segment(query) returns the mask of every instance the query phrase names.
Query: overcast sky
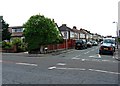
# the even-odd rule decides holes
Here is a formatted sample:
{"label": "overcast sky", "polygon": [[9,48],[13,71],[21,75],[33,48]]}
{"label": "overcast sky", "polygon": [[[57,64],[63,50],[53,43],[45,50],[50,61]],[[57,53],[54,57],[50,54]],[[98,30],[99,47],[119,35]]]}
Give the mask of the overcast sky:
{"label": "overcast sky", "polygon": [[76,25],[77,29],[83,28],[93,33],[97,33],[105,36],[107,35],[111,35],[115,36],[116,34],[116,24],[112,23],[114,21],[118,22],[118,1],[120,0],[0,0],[0,15],[2,15],[5,21],[11,25],[9,26],[13,26],[22,25],[28,20],[30,16],[38,14],[42,14],[47,17],[54,19],[57,24],[58,22],[58,26],[59,26],[64,23],[64,24],[68,24],[66,25],[71,28]]}

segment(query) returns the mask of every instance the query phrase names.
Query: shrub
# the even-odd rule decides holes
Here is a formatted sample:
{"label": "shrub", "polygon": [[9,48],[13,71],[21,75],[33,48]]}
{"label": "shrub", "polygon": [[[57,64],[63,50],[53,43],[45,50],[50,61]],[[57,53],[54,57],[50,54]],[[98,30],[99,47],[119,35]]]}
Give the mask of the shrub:
{"label": "shrub", "polygon": [[22,44],[22,42],[20,38],[14,38],[12,41],[13,46],[14,45],[18,45],[18,46]]}
{"label": "shrub", "polygon": [[2,48],[9,49],[11,49],[13,46],[11,42],[7,42],[3,41],[2,44]]}
{"label": "shrub", "polygon": [[24,42],[19,38],[15,38],[12,40],[12,44],[17,46],[17,50],[18,52],[22,52],[27,50],[27,44]]}
{"label": "shrub", "polygon": [[120,38],[118,38],[118,42],[120,43]]}

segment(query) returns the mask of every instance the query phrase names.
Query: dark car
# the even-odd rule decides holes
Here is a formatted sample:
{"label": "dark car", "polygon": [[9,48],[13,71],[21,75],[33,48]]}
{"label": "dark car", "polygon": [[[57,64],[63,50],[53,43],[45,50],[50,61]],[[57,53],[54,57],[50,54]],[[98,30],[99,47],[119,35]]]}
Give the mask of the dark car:
{"label": "dark car", "polygon": [[93,46],[98,46],[98,42],[94,41],[91,42],[93,42]]}
{"label": "dark car", "polygon": [[110,39],[104,39],[102,44],[101,45],[99,49],[99,54],[109,54],[113,55],[114,53],[114,46],[112,42],[114,42]]}
{"label": "dark car", "polygon": [[87,43],[87,47],[90,47],[88,48],[92,47],[92,44],[89,40]]}
{"label": "dark car", "polygon": [[75,45],[75,49],[86,49],[87,48],[87,44],[86,40],[82,39],[78,40],[76,40]]}

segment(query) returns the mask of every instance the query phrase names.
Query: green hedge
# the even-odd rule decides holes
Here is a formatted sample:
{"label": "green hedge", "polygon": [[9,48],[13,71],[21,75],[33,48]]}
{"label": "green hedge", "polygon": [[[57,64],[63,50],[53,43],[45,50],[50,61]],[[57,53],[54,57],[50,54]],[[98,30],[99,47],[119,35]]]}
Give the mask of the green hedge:
{"label": "green hedge", "polygon": [[7,42],[3,41],[2,44],[2,48],[5,49],[9,49],[13,48],[14,45],[18,46],[17,47],[17,52],[20,52],[27,51],[27,44],[24,42],[19,38],[14,38],[14,40],[13,38],[11,42]]}

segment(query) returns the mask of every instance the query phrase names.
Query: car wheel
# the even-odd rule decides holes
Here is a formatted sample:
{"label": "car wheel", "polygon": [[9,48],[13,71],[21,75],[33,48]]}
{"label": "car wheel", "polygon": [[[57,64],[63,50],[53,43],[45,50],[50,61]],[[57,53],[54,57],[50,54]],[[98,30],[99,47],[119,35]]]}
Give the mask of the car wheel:
{"label": "car wheel", "polygon": [[102,54],[99,50],[99,54],[102,55]]}
{"label": "car wheel", "polygon": [[114,52],[111,52],[112,57],[114,54]]}
{"label": "car wheel", "polygon": [[115,49],[114,47],[114,51],[115,53]]}

